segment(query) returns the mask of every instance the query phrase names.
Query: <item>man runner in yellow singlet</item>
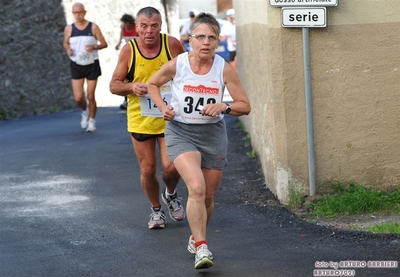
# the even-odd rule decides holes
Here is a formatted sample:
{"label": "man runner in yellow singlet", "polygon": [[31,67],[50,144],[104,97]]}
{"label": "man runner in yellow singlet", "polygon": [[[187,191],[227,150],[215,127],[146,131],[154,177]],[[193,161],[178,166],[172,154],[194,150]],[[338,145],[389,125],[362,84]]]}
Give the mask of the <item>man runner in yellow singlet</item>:
{"label": "man runner in yellow singlet", "polygon": [[[174,221],[182,221],[185,217],[185,212],[177,195],[176,190],[180,177],[170,159],[166,148],[164,136],[165,121],[147,93],[147,82],[164,64],[184,51],[182,45],[178,39],[161,33],[161,13],[153,7],[145,7],[138,11],[136,18],[136,27],[139,35],[124,46],[121,50],[117,64],[110,83],[110,91],[114,94],[122,96],[128,96],[128,107],[127,112],[128,130],[131,134],[131,139],[140,167],[141,174],[140,179],[142,188],[152,207],[152,211],[148,225],[148,229],[159,229],[165,227],[165,214],[161,208],[160,195],[160,185],[156,175],[157,160],[156,155],[156,144],[158,144],[162,165],[164,170],[162,175],[166,188],[161,192],[161,197],[168,207],[170,217]],[[166,102],[170,101],[171,93],[168,82],[163,88],[163,97]]]}

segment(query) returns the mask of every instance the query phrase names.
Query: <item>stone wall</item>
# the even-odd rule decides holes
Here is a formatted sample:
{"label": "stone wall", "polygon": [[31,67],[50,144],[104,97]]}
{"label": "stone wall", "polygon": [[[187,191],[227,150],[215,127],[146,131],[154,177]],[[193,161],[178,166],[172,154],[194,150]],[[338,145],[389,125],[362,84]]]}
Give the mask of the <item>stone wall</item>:
{"label": "stone wall", "polygon": [[61,1],[37,0],[30,2],[23,0],[2,0],[0,7],[0,24],[1,28],[0,43],[0,118],[23,116],[57,111],[71,108],[75,106],[72,96],[68,58],[65,54],[62,46],[63,36],[63,30],[66,23],[63,7]]}

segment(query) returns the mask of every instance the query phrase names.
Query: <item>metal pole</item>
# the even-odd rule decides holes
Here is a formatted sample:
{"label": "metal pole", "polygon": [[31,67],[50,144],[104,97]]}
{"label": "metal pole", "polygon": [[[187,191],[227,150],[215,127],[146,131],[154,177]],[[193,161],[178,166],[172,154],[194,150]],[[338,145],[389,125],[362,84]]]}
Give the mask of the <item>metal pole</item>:
{"label": "metal pole", "polygon": [[313,118],[312,105],[312,100],[311,77],[310,56],[309,33],[309,27],[302,27],[303,41],[303,45],[304,65],[305,87],[306,110],[307,124],[308,148],[309,177],[310,192],[310,196],[314,196],[316,192],[315,181],[315,168],[314,145]]}

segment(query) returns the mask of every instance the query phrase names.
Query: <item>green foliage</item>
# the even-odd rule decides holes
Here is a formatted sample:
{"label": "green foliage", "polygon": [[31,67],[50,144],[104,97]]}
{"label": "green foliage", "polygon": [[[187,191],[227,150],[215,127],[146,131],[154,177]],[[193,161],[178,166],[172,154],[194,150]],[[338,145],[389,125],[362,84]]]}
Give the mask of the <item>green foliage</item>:
{"label": "green foliage", "polygon": [[0,120],[4,120],[9,119],[9,117],[8,110],[4,108],[1,108],[0,111]]}
{"label": "green foliage", "polygon": [[313,225],[317,225],[319,223],[315,220],[310,220],[309,223]]}
{"label": "green foliage", "polygon": [[246,152],[246,155],[251,158],[254,159],[255,157],[255,151],[253,148],[252,151]]}
{"label": "green foliage", "polygon": [[[18,116],[15,112],[11,112],[11,113],[5,108],[0,108],[0,121],[3,120],[8,120],[13,118],[17,118]],[[34,108],[32,111],[32,115],[40,115],[43,113],[43,109],[39,108]],[[60,111],[61,110],[57,107],[51,106],[48,111],[50,113],[56,113]]]}
{"label": "green foliage", "polygon": [[345,214],[355,214],[381,212],[400,212],[400,190],[385,193],[379,190],[373,190],[354,184],[352,184],[346,189],[336,184],[335,186],[337,193],[311,205],[311,215],[326,216],[335,216]]}
{"label": "green foliage", "polygon": [[304,202],[305,197],[304,193],[298,191],[294,189],[289,189],[289,204],[288,204],[290,208],[300,208]]}
{"label": "green foliage", "polygon": [[244,125],[242,121],[238,121],[238,124],[240,128],[243,132],[247,132]]}
{"label": "green foliage", "polygon": [[0,120],[8,120],[12,118],[16,118],[17,116],[17,114],[13,112],[10,115],[10,112],[5,108],[1,108],[0,111]]}
{"label": "green foliage", "polygon": [[[247,133],[244,124],[240,121],[239,120],[238,124],[242,131],[246,133],[245,145],[246,147],[251,146],[251,137],[249,133]],[[246,152],[246,155],[251,158],[254,159],[255,157],[255,151],[253,148],[252,151]]]}
{"label": "green foliage", "polygon": [[346,189],[341,183],[335,182],[334,184],[333,182],[331,186],[333,190],[336,194],[341,194],[345,192],[346,190]]}
{"label": "green foliage", "polygon": [[374,233],[388,233],[393,234],[391,233],[400,234],[400,224],[396,222],[390,222],[388,223],[384,223],[372,226],[366,228],[367,230],[368,231]]}
{"label": "green foliage", "polygon": [[60,108],[56,107],[51,106],[49,109],[50,114],[51,113],[55,113],[59,111],[59,109]]}
{"label": "green foliage", "polygon": [[39,115],[40,113],[40,109],[38,108],[34,108],[33,111],[34,116],[35,115]]}
{"label": "green foliage", "polygon": [[247,133],[246,138],[245,144],[246,148],[247,146],[251,146],[251,138],[250,134]]}

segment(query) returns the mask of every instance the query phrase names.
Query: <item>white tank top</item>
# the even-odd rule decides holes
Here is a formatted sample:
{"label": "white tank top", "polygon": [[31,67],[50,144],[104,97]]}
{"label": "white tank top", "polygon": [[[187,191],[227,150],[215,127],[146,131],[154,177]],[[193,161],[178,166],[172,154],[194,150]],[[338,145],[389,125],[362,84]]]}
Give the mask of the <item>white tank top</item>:
{"label": "white tank top", "polygon": [[73,56],[70,56],[70,59],[80,65],[86,65],[93,64],[94,60],[98,60],[98,51],[99,50],[95,49],[90,53],[86,51],[86,45],[90,44],[93,45],[97,45],[97,41],[92,32],[92,22],[88,22],[88,24],[85,29],[79,30],[75,25],[75,23],[72,24],[72,28],[71,35],[69,39],[70,46],[74,54]]}
{"label": "white tank top", "polygon": [[204,75],[194,74],[190,66],[187,52],[181,54],[177,57],[176,72],[175,78],[171,81],[172,89],[172,95],[171,104],[174,109],[175,115],[174,120],[179,122],[191,124],[208,124],[217,122],[223,119],[224,114],[221,114],[215,117],[201,115],[200,112],[203,107],[210,103],[220,103],[222,102],[225,85],[223,79],[223,73],[225,62],[225,60],[218,55],[215,55],[214,61],[210,71]]}

